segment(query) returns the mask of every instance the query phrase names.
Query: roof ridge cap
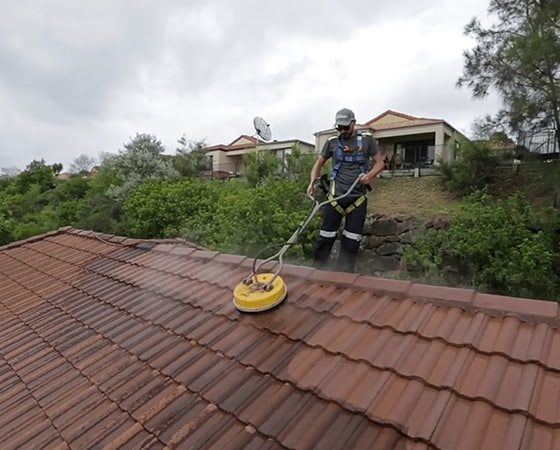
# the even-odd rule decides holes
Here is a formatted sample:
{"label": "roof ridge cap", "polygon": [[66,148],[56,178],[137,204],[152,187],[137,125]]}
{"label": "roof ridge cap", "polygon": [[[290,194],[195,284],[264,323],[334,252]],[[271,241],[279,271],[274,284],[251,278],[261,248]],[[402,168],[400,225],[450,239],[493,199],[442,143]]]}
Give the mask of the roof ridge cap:
{"label": "roof ridge cap", "polygon": [[150,243],[154,246],[162,244],[172,244],[196,247],[199,251],[205,249],[180,237],[172,238],[151,239],[147,238],[133,238],[106,233],[83,229],[70,226],[64,226],[56,229],[27,238],[11,242],[7,244],[0,246],[0,251],[11,248],[18,247],[25,244],[42,240],[48,237],[63,234],[67,234],[86,238],[97,239],[110,245],[125,246],[136,246],[140,244]]}
{"label": "roof ridge cap", "polygon": [[59,227],[59,228],[55,230],[48,231],[44,233],[15,241],[10,242],[1,246],[0,247],[0,252],[6,249],[18,247],[27,243],[38,241],[43,239],[47,237],[65,233],[73,227],[69,226]]}
{"label": "roof ridge cap", "polygon": [[545,322],[555,326],[560,326],[560,317],[559,304],[554,301],[485,293],[472,288],[465,288],[446,286],[430,285],[412,282],[405,295],[419,299],[427,299],[431,302],[444,306],[461,307],[474,312],[481,312],[494,316],[512,316],[523,320]]}
{"label": "roof ridge cap", "polygon": [[341,283],[333,278],[333,272],[318,270],[314,270],[312,274],[304,275],[303,278],[309,278],[313,281],[383,292],[401,299],[408,298],[421,301],[439,306],[460,308],[470,312],[481,312],[495,317],[508,316],[533,323],[546,323],[552,326],[560,328],[560,307],[559,303],[549,300],[525,298],[484,293],[471,288],[432,285],[402,280],[377,277],[365,274],[359,274],[354,280],[348,279]]}

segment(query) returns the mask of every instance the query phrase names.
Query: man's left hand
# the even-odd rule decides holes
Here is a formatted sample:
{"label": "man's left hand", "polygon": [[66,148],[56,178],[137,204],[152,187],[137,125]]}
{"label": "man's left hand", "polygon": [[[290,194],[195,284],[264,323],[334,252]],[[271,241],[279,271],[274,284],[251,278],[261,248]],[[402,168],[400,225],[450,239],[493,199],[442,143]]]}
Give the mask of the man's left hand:
{"label": "man's left hand", "polygon": [[364,174],[360,179],[360,183],[364,185],[369,185],[371,181],[370,177],[366,174]]}

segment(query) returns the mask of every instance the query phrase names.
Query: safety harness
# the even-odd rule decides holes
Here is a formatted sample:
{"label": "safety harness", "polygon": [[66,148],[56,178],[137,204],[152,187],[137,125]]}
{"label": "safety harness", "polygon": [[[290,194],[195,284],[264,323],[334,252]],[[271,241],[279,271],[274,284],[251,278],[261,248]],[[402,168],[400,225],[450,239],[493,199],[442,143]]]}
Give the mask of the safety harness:
{"label": "safety harness", "polygon": [[333,157],[333,165],[330,180],[330,188],[327,193],[327,197],[330,201],[331,206],[339,213],[344,216],[350,213],[362,204],[367,198],[366,193],[356,198],[354,202],[346,208],[342,208],[335,199],[335,180],[339,170],[343,162],[355,163],[359,164],[361,174],[366,174],[366,163],[363,151],[363,144],[362,146],[363,136],[359,131],[357,134],[357,148],[353,150],[343,145],[339,135],[337,139],[337,143]]}
{"label": "safety harness", "polygon": [[365,167],[365,161],[362,142],[363,138],[362,134],[358,131],[357,136],[357,149],[352,151],[343,145],[339,135],[338,137],[334,157],[331,179],[334,181],[343,162],[358,163],[360,167],[360,171],[363,175],[366,172]]}

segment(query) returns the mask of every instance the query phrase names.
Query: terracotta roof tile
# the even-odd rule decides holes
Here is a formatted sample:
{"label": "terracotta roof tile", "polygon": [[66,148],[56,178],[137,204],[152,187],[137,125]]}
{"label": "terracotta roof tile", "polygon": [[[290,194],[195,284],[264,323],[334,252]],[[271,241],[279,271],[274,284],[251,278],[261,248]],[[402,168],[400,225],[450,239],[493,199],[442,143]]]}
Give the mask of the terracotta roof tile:
{"label": "terracotta roof tile", "polygon": [[411,283],[407,281],[383,279],[375,278],[367,276],[360,276],[353,285],[355,287],[363,288],[369,291],[388,292],[393,295],[406,293],[411,288]]}
{"label": "terracotta roof tile", "polygon": [[348,317],[353,320],[360,321],[367,321],[373,316],[376,311],[380,309],[386,300],[379,296],[370,294],[372,292],[364,291],[354,291],[347,288],[346,293],[342,292],[338,295],[329,295],[329,296],[337,299],[343,297],[343,302],[339,302],[333,305],[333,307],[329,309],[335,317]]}
{"label": "terracotta roof tile", "polygon": [[521,447],[523,449],[534,449],[553,450],[559,448],[560,444],[560,428],[552,429],[544,424],[534,423],[527,421],[524,432]]}
{"label": "terracotta roof tile", "polygon": [[556,303],[478,294],[471,290],[439,287],[286,265],[281,273],[289,288],[288,300],[278,309],[254,315],[241,314],[232,307],[232,288],[252,269],[252,259],[197,249],[182,240],[136,240],[68,228],[0,248],[0,406],[5,413],[0,418],[0,436],[7,447],[88,447],[131,448],[148,447],[259,448],[337,448],[430,449],[558,448],[560,441],[560,320]]}
{"label": "terracotta roof tile", "polygon": [[556,318],[558,314],[558,303],[554,302],[515,298],[515,299],[501,296],[478,293],[473,301],[475,306],[502,311],[506,309],[511,312],[517,312],[525,315],[544,317]]}

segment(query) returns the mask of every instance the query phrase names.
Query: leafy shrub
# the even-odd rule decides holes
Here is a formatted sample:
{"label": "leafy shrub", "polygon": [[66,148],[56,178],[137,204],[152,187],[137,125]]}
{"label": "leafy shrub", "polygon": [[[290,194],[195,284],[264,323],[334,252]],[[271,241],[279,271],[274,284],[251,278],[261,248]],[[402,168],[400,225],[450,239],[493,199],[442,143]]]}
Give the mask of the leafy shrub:
{"label": "leafy shrub", "polygon": [[58,228],[58,217],[54,210],[50,207],[46,207],[37,213],[30,213],[23,216],[14,226],[12,233],[13,240],[19,240],[24,239],[44,233]]}
{"label": "leafy shrub", "polygon": [[486,194],[478,193],[467,197],[462,211],[447,230],[429,231],[405,251],[405,262],[420,267],[425,271],[447,277],[451,274],[448,263],[451,259],[466,269],[465,281],[478,289],[494,293],[526,297],[553,298],[558,294],[558,279],[553,270],[554,252],[554,245],[558,228],[558,213],[550,211],[546,216],[537,217],[529,204],[518,196],[514,196],[502,201],[496,201]]}
{"label": "leafy shrub", "polygon": [[[255,256],[264,248],[271,246],[270,251],[262,255],[267,256],[276,252],[279,248],[294,232],[300,223],[307,215],[312,205],[305,197],[305,188],[301,181],[268,179],[253,189],[237,189],[225,192],[217,205],[214,214],[213,229],[208,231],[206,245],[225,251],[235,252]],[[309,256],[314,236],[317,231],[317,222],[312,222],[302,235],[300,241],[289,250],[289,256],[294,257],[300,257]]]}
{"label": "leafy shrub", "polygon": [[13,231],[15,227],[15,223],[7,211],[1,211],[2,203],[0,198],[0,245],[6,244],[14,240],[13,237]]}
{"label": "leafy shrub", "polygon": [[114,234],[119,234],[123,233],[124,228],[121,224],[122,204],[109,195],[108,192],[112,186],[119,186],[124,182],[122,178],[114,167],[110,163],[104,164],[100,167],[97,175],[88,182],[88,190],[83,198],[77,203],[76,218],[74,225],[80,228],[109,233]]}
{"label": "leafy shrub", "polygon": [[318,156],[314,153],[308,153],[302,152],[297,143],[293,145],[290,154],[286,155],[286,168],[285,177],[296,180],[301,179],[307,179]]}
{"label": "leafy shrub", "polygon": [[[146,181],[135,189],[125,203],[123,215],[126,219],[127,233],[133,236],[155,238],[181,235],[187,239],[212,249],[255,256],[270,245],[277,245],[267,255],[274,253],[291,235],[306,216],[312,205],[305,197],[305,181],[297,180],[266,179],[253,189],[243,181],[233,180],[227,183],[212,182],[192,178],[175,181]],[[290,257],[309,256],[317,228],[315,220],[303,234],[299,243],[290,250]]]}
{"label": "leafy shrub", "polygon": [[126,199],[123,209],[127,230],[133,236],[150,238],[176,236],[182,228],[189,228],[213,219],[211,212],[218,199],[217,194],[218,183],[205,182],[199,179],[191,178],[184,178],[176,181],[152,180],[145,181],[132,191],[130,196]]}
{"label": "leafy shrub", "polygon": [[204,141],[190,141],[183,135],[177,142],[182,146],[176,149],[176,153],[171,160],[174,168],[181,176],[188,177],[196,177],[208,175],[212,170],[212,163],[207,154],[206,145]]}
{"label": "leafy shrub", "polygon": [[245,175],[250,186],[254,187],[264,179],[274,174],[278,169],[280,162],[277,156],[268,151],[262,150],[256,150],[244,155],[245,171]]}
{"label": "leafy shrub", "polygon": [[457,157],[455,161],[451,162],[447,162],[443,160],[439,160],[439,170],[442,175],[442,181],[445,189],[452,193],[462,197],[487,186],[491,181],[500,160],[487,145],[457,138],[449,145],[457,145]]}
{"label": "leafy shrub", "polygon": [[39,161],[34,160],[27,166],[25,171],[21,172],[15,179],[15,189],[22,194],[28,191],[32,185],[37,185],[41,193],[56,187],[56,176],[62,169],[62,165],[60,164],[47,165],[43,159]]}

